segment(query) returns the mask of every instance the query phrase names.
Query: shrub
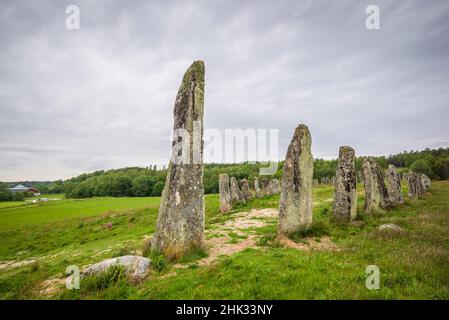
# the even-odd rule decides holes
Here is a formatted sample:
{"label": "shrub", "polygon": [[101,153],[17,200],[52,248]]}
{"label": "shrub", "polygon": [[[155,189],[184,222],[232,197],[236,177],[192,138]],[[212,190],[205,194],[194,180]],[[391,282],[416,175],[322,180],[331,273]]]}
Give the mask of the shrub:
{"label": "shrub", "polygon": [[25,197],[24,193],[20,192],[16,192],[18,193],[13,194],[13,201],[24,201]]}
{"label": "shrub", "polygon": [[152,195],[153,196],[161,196],[164,186],[164,183],[159,181],[159,182],[156,183],[153,188]]}
{"label": "shrub", "polygon": [[299,230],[289,235],[289,239],[290,238],[295,241],[300,240],[305,237],[319,237],[330,234],[329,233],[328,226],[322,221],[315,221],[317,222],[313,222],[310,228],[306,229]]}
{"label": "shrub", "polygon": [[153,269],[158,272],[161,272],[166,269],[167,265],[167,262],[164,256],[162,255],[154,255],[151,259]]}

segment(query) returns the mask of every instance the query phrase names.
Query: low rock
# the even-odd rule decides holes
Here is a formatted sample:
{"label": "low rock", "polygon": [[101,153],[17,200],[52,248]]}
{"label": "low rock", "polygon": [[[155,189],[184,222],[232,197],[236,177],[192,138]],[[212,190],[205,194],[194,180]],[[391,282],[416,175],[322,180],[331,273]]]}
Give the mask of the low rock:
{"label": "low rock", "polygon": [[103,223],[103,228],[106,229],[111,229],[113,227],[113,223],[112,222],[108,222],[104,224]]}
{"label": "low rock", "polygon": [[400,227],[394,224],[384,224],[379,227],[379,231],[389,231],[400,232],[404,230]]}
{"label": "low rock", "polygon": [[126,275],[133,279],[137,281],[142,280],[147,276],[151,268],[151,260],[147,258],[139,256],[131,255],[125,255],[127,256],[122,256],[104,260],[98,263],[92,265],[83,270],[83,275],[96,275],[106,271],[109,267],[117,265],[124,266]]}

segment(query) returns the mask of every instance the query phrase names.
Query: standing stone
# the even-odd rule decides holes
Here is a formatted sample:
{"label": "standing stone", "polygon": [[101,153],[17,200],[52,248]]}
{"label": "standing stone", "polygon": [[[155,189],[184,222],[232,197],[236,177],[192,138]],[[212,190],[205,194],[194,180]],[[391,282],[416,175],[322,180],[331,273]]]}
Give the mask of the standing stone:
{"label": "standing stone", "polygon": [[418,198],[422,196],[424,192],[424,190],[421,179],[420,175],[414,172],[408,174],[408,179],[407,177],[409,187],[408,194],[410,198]]}
{"label": "standing stone", "polygon": [[220,174],[219,177],[219,184],[220,206],[220,210],[222,213],[226,213],[232,209],[230,190],[229,176],[226,174]]}
{"label": "standing stone", "polygon": [[394,165],[390,164],[387,171],[388,191],[389,197],[392,205],[396,205],[401,204],[404,202],[403,195],[402,197],[401,182],[400,175],[398,174]]}
{"label": "standing stone", "polygon": [[300,230],[308,229],[312,222],[312,190],[313,168],[313,157],[311,153],[311,145],[312,139],[308,127],[301,123],[296,129],[290,144],[288,148],[283,169],[280,201],[279,220],[278,230],[279,234],[289,235]]}
{"label": "standing stone", "polygon": [[428,192],[430,188],[431,184],[431,180],[430,179],[427,175],[423,174],[421,174],[421,182],[423,187],[423,191],[426,192]]}
{"label": "standing stone", "polygon": [[313,186],[317,186],[319,183],[318,184],[318,179],[313,179]]}
{"label": "standing stone", "polygon": [[204,248],[204,224],[205,220],[204,203],[203,172],[203,122],[204,100],[204,74],[205,70],[203,61],[195,61],[188,69],[184,76],[176,98],[174,109],[174,130],[172,146],[172,156],[168,168],[165,186],[162,194],[156,230],[151,240],[151,250],[160,252],[170,259],[176,259],[195,248]]}
{"label": "standing stone", "polygon": [[241,179],[241,187],[243,196],[246,202],[247,201],[251,199],[251,192],[249,188],[248,180],[247,179],[243,179],[242,181]]}
{"label": "standing stone", "polygon": [[408,179],[410,174],[408,173],[403,173],[402,176],[402,180],[406,183],[408,183]]}
{"label": "standing stone", "polygon": [[269,185],[270,181],[266,178],[263,178],[262,181],[262,190],[263,196],[269,196],[270,194]]}
{"label": "standing stone", "polygon": [[281,188],[280,183],[278,179],[275,179],[275,192],[276,194],[280,194]]}
{"label": "standing stone", "polygon": [[369,213],[380,208],[386,208],[390,206],[390,201],[384,179],[382,171],[373,159],[369,158],[364,158],[363,169],[364,182],[365,194],[365,205],[364,207],[365,211]]}
{"label": "standing stone", "polygon": [[257,177],[255,177],[254,180],[254,184],[255,196],[258,198],[262,197],[261,196],[261,191],[259,186],[259,182]]}
{"label": "standing stone", "polygon": [[239,188],[238,183],[235,177],[231,177],[230,180],[230,185],[231,201],[233,204],[236,203],[245,203],[245,200],[241,191]]}
{"label": "standing stone", "polygon": [[271,180],[268,183],[268,188],[267,188],[269,196],[270,195],[274,194],[274,184],[273,182],[275,181]]}
{"label": "standing stone", "polygon": [[336,170],[335,181],[335,188],[333,208],[333,215],[332,220],[339,223],[345,223],[349,222],[357,216],[357,196],[356,183],[355,158],[355,153],[354,149],[348,146],[341,146],[339,152],[339,157]]}

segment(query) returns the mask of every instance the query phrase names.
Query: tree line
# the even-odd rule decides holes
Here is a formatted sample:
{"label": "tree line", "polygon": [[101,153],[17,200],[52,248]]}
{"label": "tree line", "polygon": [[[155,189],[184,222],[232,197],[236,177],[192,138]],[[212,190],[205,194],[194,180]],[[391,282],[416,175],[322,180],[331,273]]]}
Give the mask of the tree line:
{"label": "tree line", "polygon": [[[107,196],[118,197],[128,196],[133,197],[160,196],[164,187],[167,170],[163,168],[159,169],[155,165],[144,168],[134,167],[106,171],[102,170],[91,173],[86,173],[70,179],[50,182],[35,182],[31,185],[43,193],[63,193],[69,198],[83,198]],[[385,170],[389,164],[394,164],[400,173],[411,171],[428,175],[431,179],[442,180],[449,180],[449,148],[442,148],[434,150],[428,149],[421,151],[405,151],[399,154],[372,158]],[[245,178],[252,184],[255,177],[262,178],[259,174],[259,168],[268,166],[265,163],[246,163],[236,164],[205,164],[203,181],[205,194],[218,193],[218,177],[220,173],[226,173],[230,176],[234,176],[239,180]],[[330,178],[335,175],[337,160],[314,159],[314,179]],[[7,190],[7,186],[13,186],[14,182],[7,184],[0,184],[0,201],[13,200],[14,196]],[[278,164],[276,174],[267,178],[274,178],[281,179],[283,162]],[[361,172],[364,157],[356,157],[356,171]],[[26,181],[20,183],[30,186]]]}

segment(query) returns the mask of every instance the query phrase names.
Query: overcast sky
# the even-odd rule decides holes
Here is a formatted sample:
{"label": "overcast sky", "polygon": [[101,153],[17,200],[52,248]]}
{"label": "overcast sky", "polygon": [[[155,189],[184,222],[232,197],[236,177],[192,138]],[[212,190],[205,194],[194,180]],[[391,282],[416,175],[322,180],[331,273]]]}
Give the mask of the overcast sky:
{"label": "overcast sky", "polygon": [[[308,124],[313,140],[314,158],[336,158],[340,144],[353,146],[358,155],[386,155],[407,150],[449,146],[449,1],[376,1],[319,1],[313,0],[271,1],[47,1],[1,0],[0,5],[0,181],[66,178],[94,170],[167,163],[170,155],[170,136],[173,124],[173,104],[183,73],[194,60],[203,59],[206,67],[205,128],[223,130],[227,128],[258,129],[279,129],[279,157],[283,158],[295,127],[300,123]],[[380,30],[367,30],[365,7],[374,3],[380,7]],[[66,7],[72,4],[78,5],[81,15],[79,31],[65,28]]]}

